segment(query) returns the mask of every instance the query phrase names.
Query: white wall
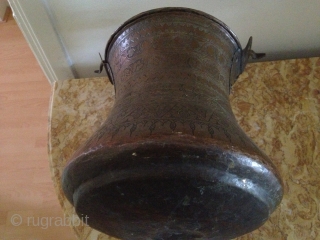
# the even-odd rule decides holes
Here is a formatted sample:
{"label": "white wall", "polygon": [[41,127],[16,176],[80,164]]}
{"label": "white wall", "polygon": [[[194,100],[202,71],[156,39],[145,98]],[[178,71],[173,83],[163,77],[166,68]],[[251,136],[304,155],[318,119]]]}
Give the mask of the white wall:
{"label": "white wall", "polygon": [[[251,0],[236,1],[232,0],[128,0],[57,0],[8,0],[21,2],[25,1],[24,5],[34,2],[41,2],[46,10],[60,45],[69,65],[73,67],[73,74],[78,77],[88,77],[97,76],[93,71],[98,68],[100,61],[98,53],[104,53],[105,46],[109,37],[117,28],[123,22],[134,15],[155,8],[173,6],[188,7],[204,11],[216,17],[226,23],[235,33],[244,47],[249,37],[253,35],[253,49],[257,52],[266,52],[268,57],[263,60],[271,60],[306,57],[320,56],[320,0],[267,0],[263,1]],[[43,20],[39,18],[39,23]]]}
{"label": "white wall", "polygon": [[76,77],[72,70],[71,61],[68,61],[67,54],[62,43],[59,40],[57,32],[55,30],[47,12],[45,6],[41,0],[9,0],[9,3],[13,11],[13,14],[18,24],[30,46],[38,61],[46,76],[51,83],[58,80],[70,79]]}
{"label": "white wall", "polygon": [[7,8],[9,5],[7,1],[5,0],[0,0],[0,22],[4,20],[5,13]]}

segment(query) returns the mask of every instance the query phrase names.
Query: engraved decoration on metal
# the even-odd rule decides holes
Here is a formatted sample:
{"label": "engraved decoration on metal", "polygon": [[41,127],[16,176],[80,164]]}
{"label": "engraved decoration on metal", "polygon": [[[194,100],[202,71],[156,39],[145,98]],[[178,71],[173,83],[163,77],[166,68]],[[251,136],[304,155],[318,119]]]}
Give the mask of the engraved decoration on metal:
{"label": "engraved decoration on metal", "polygon": [[247,47],[243,49],[234,33],[224,23],[209,15],[195,10],[183,8],[163,8],[142,13],[125,22],[111,37],[106,47],[105,56],[101,66],[106,68],[110,81],[114,84],[116,95],[114,107],[103,125],[71,158],[64,170],[62,182],[65,195],[74,206],[78,214],[88,216],[88,225],[112,236],[124,239],[226,239],[237,237],[254,230],[263,224],[281,201],[283,193],[282,183],[277,171],[271,161],[246,135],[237,123],[231,109],[228,97],[231,87],[244,69],[249,57],[257,58],[264,55],[252,52],[250,38]]}

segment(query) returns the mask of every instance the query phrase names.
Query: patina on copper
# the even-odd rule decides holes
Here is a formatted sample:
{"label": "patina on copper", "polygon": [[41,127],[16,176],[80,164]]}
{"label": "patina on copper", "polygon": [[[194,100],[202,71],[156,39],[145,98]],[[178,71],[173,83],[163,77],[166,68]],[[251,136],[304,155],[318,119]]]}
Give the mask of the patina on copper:
{"label": "patina on copper", "polygon": [[123,239],[227,239],[236,237],[254,230],[263,224],[281,201],[283,192],[281,181],[276,169],[268,158],[246,135],[238,125],[230,107],[228,96],[231,87],[237,77],[243,70],[249,56],[260,57],[251,50],[251,38],[246,48],[242,49],[237,38],[225,24],[210,15],[194,10],[182,8],[165,8],[145,12],[127,21],[112,36],[107,45],[103,63],[116,90],[116,98],[114,107],[103,125],[73,156],[64,170],[62,183],[64,192],[79,214],[88,216],[87,221],[90,226],[110,235]]}

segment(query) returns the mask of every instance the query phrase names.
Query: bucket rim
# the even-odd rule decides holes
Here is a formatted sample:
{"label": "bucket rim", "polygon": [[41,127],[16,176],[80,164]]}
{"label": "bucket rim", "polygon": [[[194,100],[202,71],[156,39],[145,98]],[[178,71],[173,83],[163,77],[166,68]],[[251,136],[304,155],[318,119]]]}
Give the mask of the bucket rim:
{"label": "bucket rim", "polygon": [[105,60],[107,60],[111,48],[119,33],[130,24],[136,21],[141,18],[151,15],[168,12],[183,12],[190,13],[204,17],[214,22],[219,25],[230,34],[231,38],[230,39],[237,47],[238,49],[242,50],[242,48],[239,40],[235,33],[223,22],[215,17],[209,14],[202,11],[189,8],[179,7],[166,7],[164,8],[158,8],[145,11],[132,17],[119,26],[110,37],[107,43],[105,50]]}

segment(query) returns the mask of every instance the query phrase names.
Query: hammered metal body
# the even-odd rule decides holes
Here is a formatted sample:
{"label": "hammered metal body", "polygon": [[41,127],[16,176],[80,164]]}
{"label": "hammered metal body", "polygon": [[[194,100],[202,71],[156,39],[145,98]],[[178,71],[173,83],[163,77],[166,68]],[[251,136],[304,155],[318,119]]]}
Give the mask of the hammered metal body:
{"label": "hammered metal body", "polygon": [[64,171],[63,184],[66,195],[75,206],[78,213],[89,215],[89,225],[108,234],[125,239],[224,239],[238,236],[253,230],[263,224],[279,203],[282,196],[281,181],[276,170],[268,158],[246,135],[238,125],[230,107],[228,96],[232,85],[245,66],[251,45],[243,51],[236,37],[226,25],[209,15],[198,11],[180,8],[164,8],[143,13],[129,20],[116,31],[107,44],[104,62],[116,92],[116,100],[113,109],[104,124],[72,158]]}

